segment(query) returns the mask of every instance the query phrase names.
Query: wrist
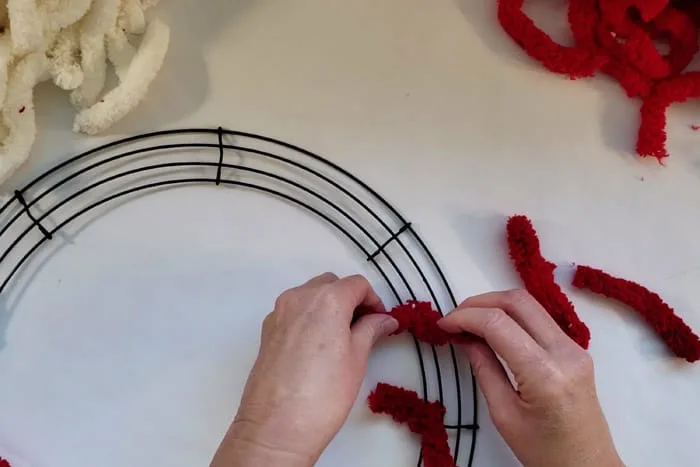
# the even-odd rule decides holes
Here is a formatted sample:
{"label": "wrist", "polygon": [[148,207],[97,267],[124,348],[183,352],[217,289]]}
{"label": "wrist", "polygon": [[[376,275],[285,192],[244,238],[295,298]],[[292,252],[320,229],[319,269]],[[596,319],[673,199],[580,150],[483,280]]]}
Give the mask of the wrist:
{"label": "wrist", "polygon": [[312,467],[316,462],[320,454],[305,453],[301,446],[291,446],[283,438],[271,433],[263,427],[253,423],[237,420],[230,427],[215,456],[210,467],[248,467],[266,465],[273,465],[277,467]]}

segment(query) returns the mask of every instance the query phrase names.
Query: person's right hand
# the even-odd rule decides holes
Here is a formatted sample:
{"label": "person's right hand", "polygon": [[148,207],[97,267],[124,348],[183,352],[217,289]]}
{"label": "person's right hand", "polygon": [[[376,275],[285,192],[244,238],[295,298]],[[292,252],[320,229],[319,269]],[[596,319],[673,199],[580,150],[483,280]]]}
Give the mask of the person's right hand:
{"label": "person's right hand", "polygon": [[[518,459],[527,467],[617,467],[624,466],[616,451],[596,393],[592,360],[589,354],[568,337],[535,299],[525,291],[517,290],[485,294],[467,299],[455,310],[438,323],[443,329],[451,333],[468,332],[480,338],[463,345],[473,372],[486,399],[489,411],[495,425]],[[503,360],[513,375],[514,383],[510,380],[497,355]]]}

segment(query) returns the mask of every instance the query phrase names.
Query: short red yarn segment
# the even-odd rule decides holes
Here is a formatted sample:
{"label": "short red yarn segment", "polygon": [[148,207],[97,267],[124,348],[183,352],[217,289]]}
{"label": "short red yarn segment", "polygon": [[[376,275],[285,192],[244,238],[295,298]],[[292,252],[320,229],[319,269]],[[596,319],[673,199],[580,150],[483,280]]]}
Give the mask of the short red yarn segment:
{"label": "short red yarn segment", "polygon": [[666,128],[666,110],[671,104],[686,101],[691,98],[700,98],[700,72],[690,72],[658,84],[651,94],[644,99],[641,111],[641,122],[636,150],[639,154],[652,156],[661,159],[668,156],[665,144],[667,139]]}
{"label": "short red yarn segment", "polygon": [[581,289],[587,289],[593,292],[619,301],[638,312],[642,317],[656,332],[674,354],[690,362],[694,362],[700,359],[700,339],[684,321],[676,315],[673,309],[661,299],[659,295],[634,282],[614,277],[601,270],[585,266],[578,266],[573,281],[574,286]]}
{"label": "short red yarn segment", "polygon": [[398,321],[399,327],[393,334],[395,335],[404,332],[409,332],[420,341],[433,345],[440,346],[450,343],[457,343],[462,342],[467,339],[464,335],[456,334],[449,334],[439,327],[437,323],[442,317],[439,311],[435,310],[429,302],[410,301],[395,307],[388,313]]}
{"label": "short red yarn segment", "polygon": [[370,410],[376,414],[385,414],[391,416],[396,423],[407,424],[409,429],[414,433],[420,435],[423,458],[423,466],[428,467],[455,467],[455,463],[450,452],[448,437],[444,423],[446,408],[439,402],[427,402],[421,399],[416,392],[407,390],[384,383],[379,383],[368,399]]}
{"label": "short red yarn segment", "polygon": [[[669,155],[665,147],[666,135],[666,110],[672,103],[700,97],[697,73],[685,71],[700,49],[698,42],[700,23],[700,3],[696,0],[569,0],[568,21],[575,43],[572,48],[558,44],[535,24],[522,10],[524,0],[498,0],[498,19],[503,28],[526,53],[551,71],[575,78],[592,76],[599,70],[616,80],[630,98],[643,97],[644,101],[641,111],[642,118],[636,150],[639,155],[654,157],[661,160]],[[665,43],[670,51],[665,54],[657,49],[658,42]]]}
{"label": "short red yarn segment", "polygon": [[526,216],[519,215],[510,217],[507,224],[507,238],[511,260],[531,295],[544,307],[565,333],[582,347],[587,349],[590,341],[590,332],[587,326],[581,321],[576,313],[573,305],[555,281],[554,276],[555,265],[544,258],[541,253],[539,239],[530,220]]}

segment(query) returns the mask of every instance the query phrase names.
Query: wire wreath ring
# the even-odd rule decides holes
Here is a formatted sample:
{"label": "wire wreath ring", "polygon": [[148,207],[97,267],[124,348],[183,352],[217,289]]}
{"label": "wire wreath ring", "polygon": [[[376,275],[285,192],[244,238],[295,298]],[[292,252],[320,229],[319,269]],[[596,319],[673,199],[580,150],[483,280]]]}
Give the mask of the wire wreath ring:
{"label": "wire wreath ring", "polygon": [[[0,296],[8,294],[14,279],[39,249],[60,234],[62,229],[88,212],[96,211],[112,202],[171,187],[198,185],[212,185],[251,190],[276,197],[323,219],[357,247],[378,272],[398,303],[423,298],[432,301],[439,312],[455,307],[457,302],[443,271],[423,240],[410,223],[384,198],[357,177],[325,158],[302,148],[273,138],[220,128],[193,128],[159,131],[129,137],[103,145],[70,158],[40,175],[14,194],[0,209]],[[457,462],[464,431],[471,431],[468,466],[473,466],[478,425],[476,381],[471,373],[472,410],[471,423],[464,423],[460,369],[454,348],[450,345],[448,355],[440,356],[436,348],[422,344],[414,339],[422,385],[422,396],[427,401],[432,393],[448,410],[448,417],[456,418],[456,423],[445,426],[454,432],[453,455]],[[446,403],[445,358],[454,384],[454,404]],[[435,378],[429,378],[426,360],[432,363]],[[187,156],[185,161],[177,157],[181,152]],[[418,456],[418,467],[422,462],[422,455]]]}

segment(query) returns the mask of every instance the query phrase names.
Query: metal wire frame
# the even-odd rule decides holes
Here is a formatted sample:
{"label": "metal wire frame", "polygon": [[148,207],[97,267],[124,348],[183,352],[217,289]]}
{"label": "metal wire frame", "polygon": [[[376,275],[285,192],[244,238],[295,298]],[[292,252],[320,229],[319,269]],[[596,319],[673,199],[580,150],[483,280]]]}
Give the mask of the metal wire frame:
{"label": "metal wire frame", "polygon": [[[54,237],[62,228],[87,213],[114,200],[134,194],[160,188],[201,184],[211,184],[245,188],[278,197],[320,217],[334,227],[361,251],[382,277],[398,302],[418,298],[407,277],[387,248],[391,243],[398,245],[427,290],[438,311],[443,312],[436,289],[401,236],[409,235],[437,275],[439,287],[446,291],[450,306],[456,306],[457,302],[446,278],[436,259],[415,229],[385,198],[349,172],[324,157],[283,141],[251,133],[219,129],[190,128],[152,132],[115,141],[74,156],[40,175],[14,194],[0,209],[0,216],[17,210],[0,229],[0,246],[4,243],[3,237],[25,216],[31,223],[13,239],[0,256],[0,266],[6,265],[10,255],[33,229],[37,229],[43,236],[17,259],[0,285],[0,295],[4,292],[11,280],[39,248]],[[69,182],[99,169],[148,154],[186,149],[191,150],[218,149],[218,159],[214,161],[178,161],[144,165],[101,178],[65,197],[35,216],[32,209]],[[224,161],[225,154],[231,151],[255,156],[300,170],[305,180],[314,180],[327,184],[356,205],[387,232],[389,237],[382,242],[341,205],[302,183],[273,172]],[[204,176],[168,179],[139,184],[96,200],[49,228],[43,223],[59,210],[101,186],[139,174],[151,175],[172,169],[207,168],[216,169],[215,176]],[[449,359],[454,375],[457,412],[457,425],[446,425],[446,429],[455,430],[454,457],[458,459],[463,430],[472,430],[468,466],[473,465],[478,425],[477,393],[475,379],[471,374],[472,404],[472,421],[468,424],[463,423],[462,396],[459,367],[454,348],[450,346]],[[321,207],[314,206],[309,201],[263,185],[223,177],[223,169],[259,176],[299,191],[310,199],[319,202]],[[216,137],[216,142],[182,142],[149,146],[118,152],[119,147],[179,135]],[[224,136],[266,143],[295,153],[303,158],[303,162],[271,152],[236,144],[224,144]],[[445,403],[441,362],[435,347],[431,347],[440,403]],[[428,378],[421,345],[414,339],[418,359],[424,399],[428,400]],[[382,216],[360,197],[367,196],[401,225],[398,229],[392,229]],[[379,261],[383,256],[410,296],[404,298]],[[371,252],[341,221],[348,221],[371,242],[374,248]],[[85,166],[80,165],[104,154],[109,156]],[[70,172],[50,185],[49,180],[63,172]],[[363,194],[358,195],[345,186],[348,182]],[[323,210],[327,209],[340,216],[340,221]],[[314,169],[312,162],[319,165],[323,170]],[[423,461],[420,455],[418,465]]]}

